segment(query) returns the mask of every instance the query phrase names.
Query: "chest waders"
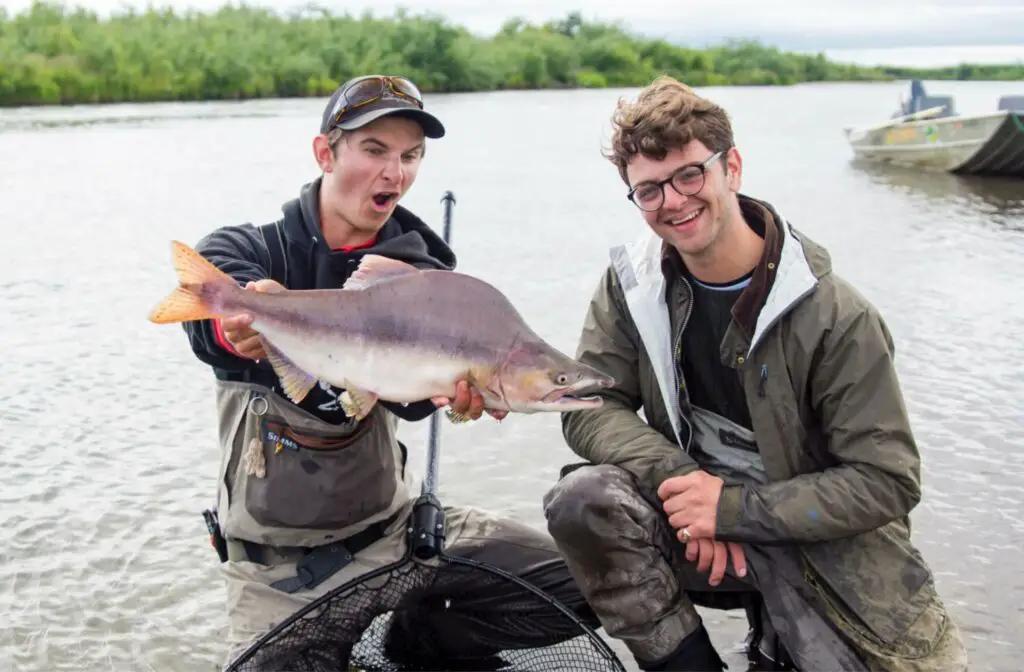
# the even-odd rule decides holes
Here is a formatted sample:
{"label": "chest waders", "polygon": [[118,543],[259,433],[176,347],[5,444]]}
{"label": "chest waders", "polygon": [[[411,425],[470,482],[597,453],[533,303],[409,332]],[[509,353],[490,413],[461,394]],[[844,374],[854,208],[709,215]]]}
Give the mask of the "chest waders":
{"label": "chest waders", "polygon": [[[217,507],[202,511],[212,545],[222,562],[240,560],[269,565],[285,559],[281,553],[298,556],[295,575],[272,582],[271,587],[289,593],[315,588],[349,564],[354,556],[382,538],[403,512],[402,502],[409,494],[403,481],[406,450],[394,435],[397,423],[382,409],[377,409],[363,421],[333,426],[299,408],[262,383],[218,380],[215,386],[220,417],[230,419],[232,430],[220,429],[223,451]],[[256,227],[270,259],[270,277],[287,287],[304,288],[291,281],[280,221]],[[304,497],[303,488],[313,488],[313,495]],[[377,484],[374,488],[359,487],[367,483]],[[352,535],[345,530],[363,527]],[[364,526],[367,516],[377,519]]]}

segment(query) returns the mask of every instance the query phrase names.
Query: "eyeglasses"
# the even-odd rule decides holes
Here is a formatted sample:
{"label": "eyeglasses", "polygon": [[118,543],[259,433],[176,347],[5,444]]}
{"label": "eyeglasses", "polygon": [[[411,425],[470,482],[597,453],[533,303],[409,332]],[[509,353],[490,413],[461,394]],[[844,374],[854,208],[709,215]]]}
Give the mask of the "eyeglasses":
{"label": "eyeglasses", "polygon": [[380,100],[386,96],[391,95],[410,100],[419,108],[423,109],[422,95],[418,88],[408,79],[401,77],[374,75],[369,75],[355,80],[339,97],[333,117],[333,123],[337,124],[345,114],[364,105]]}
{"label": "eyeglasses", "polygon": [[635,186],[627,193],[626,197],[642,210],[650,212],[658,210],[663,204],[665,196],[664,186],[669,183],[680,196],[689,196],[698,193],[704,186],[707,168],[723,155],[721,151],[713,154],[702,163],[685,165],[674,172],[668,177],[658,181],[643,182]]}

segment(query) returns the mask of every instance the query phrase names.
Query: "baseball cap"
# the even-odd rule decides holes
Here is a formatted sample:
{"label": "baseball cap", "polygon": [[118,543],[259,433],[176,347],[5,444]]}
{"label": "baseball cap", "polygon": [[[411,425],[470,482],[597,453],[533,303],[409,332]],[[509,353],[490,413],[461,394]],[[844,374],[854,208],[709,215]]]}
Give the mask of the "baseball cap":
{"label": "baseball cap", "polygon": [[[320,133],[326,133],[334,128],[353,130],[361,128],[375,120],[387,116],[401,116],[413,119],[421,125],[427,137],[436,139],[445,136],[445,128],[438,118],[423,109],[422,95],[414,84],[406,78],[394,76],[370,75],[353,78],[341,85],[330,97],[323,113],[320,129]],[[336,121],[337,114],[347,105],[351,107]]]}

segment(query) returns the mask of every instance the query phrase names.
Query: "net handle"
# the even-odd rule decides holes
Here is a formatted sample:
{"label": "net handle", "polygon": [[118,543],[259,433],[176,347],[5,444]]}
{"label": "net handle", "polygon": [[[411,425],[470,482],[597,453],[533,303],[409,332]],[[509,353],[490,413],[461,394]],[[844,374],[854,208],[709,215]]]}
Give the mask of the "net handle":
{"label": "net handle", "polygon": [[[424,494],[436,495],[439,464],[439,445],[441,426],[440,422],[441,410],[433,412],[430,418],[426,471],[424,487]],[[452,211],[456,201],[453,192],[449,190],[444,192],[441,200],[443,207],[443,238],[445,243],[450,246],[451,242]]]}
{"label": "net handle", "polygon": [[[431,414],[430,419],[425,480],[422,493],[414,504],[408,532],[408,540],[411,553],[418,558],[425,560],[435,557],[442,552],[446,530],[446,524],[444,511],[437,497],[437,486],[439,466],[440,436],[441,430],[440,419],[442,411],[438,409]],[[453,207],[455,203],[454,195],[450,190],[444,192],[441,201],[443,205],[443,240],[450,246]]]}

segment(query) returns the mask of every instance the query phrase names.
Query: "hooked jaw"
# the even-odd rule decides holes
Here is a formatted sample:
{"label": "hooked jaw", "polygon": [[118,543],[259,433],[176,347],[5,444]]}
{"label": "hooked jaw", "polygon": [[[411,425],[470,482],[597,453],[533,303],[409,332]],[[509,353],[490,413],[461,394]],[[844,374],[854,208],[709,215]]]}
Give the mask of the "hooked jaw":
{"label": "hooked jaw", "polygon": [[607,376],[597,376],[592,378],[586,377],[571,385],[554,389],[539,400],[541,404],[546,405],[565,407],[565,410],[572,410],[588,408],[595,408],[601,406],[603,402],[601,397],[596,394],[592,394],[584,396],[580,393],[596,388],[601,389],[608,388],[614,385],[614,379]]}
{"label": "hooked jaw", "polygon": [[[529,413],[538,412],[562,412],[597,408],[603,404],[603,398],[595,393],[600,389],[613,387],[615,379],[603,372],[559,354],[552,355],[542,349],[540,353],[531,353],[522,349],[512,352],[500,368],[499,382],[501,400],[513,411]],[[519,361],[509,364],[515,355],[519,355]]]}

